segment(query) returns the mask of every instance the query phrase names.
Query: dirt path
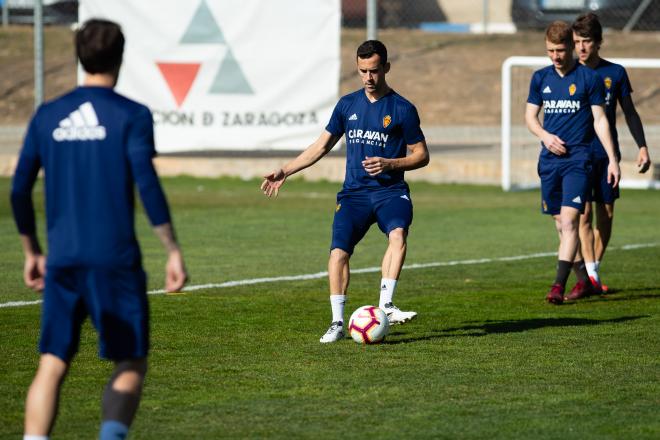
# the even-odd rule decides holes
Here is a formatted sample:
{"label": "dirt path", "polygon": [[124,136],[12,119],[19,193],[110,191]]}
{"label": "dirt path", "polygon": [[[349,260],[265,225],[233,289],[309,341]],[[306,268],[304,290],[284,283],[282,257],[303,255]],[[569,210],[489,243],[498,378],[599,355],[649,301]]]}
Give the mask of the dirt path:
{"label": "dirt path", "polygon": [[[478,35],[434,34],[411,30],[389,30],[380,32],[379,38],[387,44],[391,55],[392,69],[387,81],[400,93],[415,103],[418,108],[424,125],[478,125],[495,126],[500,124],[500,71],[502,62],[511,55],[543,56],[543,36],[539,33],[521,33],[514,35]],[[33,110],[33,89],[32,28],[14,26],[0,31],[0,125],[25,124]],[[73,33],[66,27],[46,27],[45,32],[45,99],[53,98],[75,85],[75,65],[72,44]],[[630,35],[612,33],[606,34],[602,54],[611,57],[637,57],[660,58],[660,33],[637,33]],[[655,70],[641,73],[645,77],[638,80],[631,74],[636,90],[635,98],[640,112],[647,121],[652,116],[660,121],[660,72]],[[347,93],[361,86],[354,70],[354,51],[365,36],[364,30],[345,30],[342,35],[342,70],[341,93]]]}

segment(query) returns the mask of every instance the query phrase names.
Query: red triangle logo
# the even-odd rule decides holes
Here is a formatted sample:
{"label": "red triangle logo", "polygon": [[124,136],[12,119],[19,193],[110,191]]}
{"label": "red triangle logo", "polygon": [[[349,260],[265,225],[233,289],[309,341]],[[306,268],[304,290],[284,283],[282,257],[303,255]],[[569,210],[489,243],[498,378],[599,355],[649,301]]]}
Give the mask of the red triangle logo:
{"label": "red triangle logo", "polygon": [[195,79],[201,65],[201,63],[160,63],[156,63],[168,86],[177,104],[177,107],[180,107],[187,95]]}

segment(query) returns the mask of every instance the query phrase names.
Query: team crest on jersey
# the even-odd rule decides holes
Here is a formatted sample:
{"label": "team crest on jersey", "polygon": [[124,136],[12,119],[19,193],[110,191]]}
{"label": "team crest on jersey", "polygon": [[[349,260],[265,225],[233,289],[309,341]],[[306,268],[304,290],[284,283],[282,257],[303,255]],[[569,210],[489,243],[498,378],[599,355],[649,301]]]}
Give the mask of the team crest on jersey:
{"label": "team crest on jersey", "polygon": [[612,79],[610,77],[606,77],[604,80],[605,87],[609,90],[611,88],[612,84]]}
{"label": "team crest on jersey", "polygon": [[390,115],[386,115],[383,119],[383,127],[386,128],[390,125],[391,121],[391,117]]}
{"label": "team crest on jersey", "polygon": [[575,84],[574,83],[569,86],[569,92],[570,96],[573,96],[576,92],[577,88]]}
{"label": "team crest on jersey", "polygon": [[341,209],[341,205],[340,203],[336,205],[336,212],[337,212]]}

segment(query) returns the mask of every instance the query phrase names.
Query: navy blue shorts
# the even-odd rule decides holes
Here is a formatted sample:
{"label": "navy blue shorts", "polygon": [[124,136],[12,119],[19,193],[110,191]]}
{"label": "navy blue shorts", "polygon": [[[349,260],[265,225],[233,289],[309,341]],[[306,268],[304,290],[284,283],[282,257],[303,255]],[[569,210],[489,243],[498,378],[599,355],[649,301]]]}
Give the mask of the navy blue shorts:
{"label": "navy blue shorts", "polygon": [[562,206],[566,206],[575,208],[582,213],[587,199],[591,176],[591,160],[586,160],[546,161],[540,160],[538,166],[538,173],[541,179],[542,204],[541,209],[544,214],[555,215],[559,214]]}
{"label": "navy blue shorts", "polygon": [[149,346],[149,309],[146,291],[146,275],[142,269],[90,268],[72,268],[48,267],[46,273],[41,322],[41,335],[39,347],[41,353],[50,353],[69,363],[78,350],[81,327],[88,315],[99,334],[99,350],[101,357],[117,361],[147,357]]}
{"label": "navy blue shorts", "polygon": [[614,201],[620,197],[619,187],[612,187],[612,184],[607,182],[609,160],[606,156],[605,158],[594,158],[592,162],[591,187],[588,196],[588,201],[609,204],[614,204]]}
{"label": "navy blue shorts", "polygon": [[413,220],[413,209],[409,191],[402,189],[396,190],[382,190],[357,193],[348,193],[340,192],[337,196],[336,212],[334,217],[331,249],[339,248],[352,255],[356,245],[364,236],[372,224],[377,222],[381,231],[387,235],[396,228],[402,228],[407,231]]}

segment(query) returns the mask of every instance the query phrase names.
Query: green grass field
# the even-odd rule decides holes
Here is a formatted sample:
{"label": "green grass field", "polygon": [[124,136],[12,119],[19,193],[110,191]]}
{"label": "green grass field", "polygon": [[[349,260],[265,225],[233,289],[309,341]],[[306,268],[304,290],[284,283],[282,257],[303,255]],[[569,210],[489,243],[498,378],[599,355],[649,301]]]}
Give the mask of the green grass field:
{"label": "green grass field", "polygon": [[[281,281],[203,289],[180,295],[151,295],[152,311],[152,350],[145,394],[130,436],[135,439],[300,438],[385,438],[660,439],[660,259],[659,196],[658,192],[625,190],[618,204],[614,236],[601,272],[605,282],[615,290],[612,294],[558,307],[544,303],[544,296],[554,278],[555,256],[532,256],[554,251],[558,243],[551,220],[539,214],[538,192],[506,193],[490,187],[413,184],[415,218],[409,241],[407,264],[456,263],[404,270],[397,290],[396,304],[419,313],[417,321],[393,329],[383,345],[359,346],[349,339],[324,347],[317,341],[331,321],[326,278],[297,281]],[[290,181],[276,201],[263,198],[255,181],[180,178],[164,180],[193,285],[325,272],[335,195],[339,184]],[[24,395],[38,361],[39,306],[0,307],[0,438],[21,438]],[[97,360],[95,334],[88,324],[77,356],[63,390],[60,415],[52,437],[67,439],[95,439],[100,418],[99,401],[111,364]],[[21,286],[22,255],[8,204],[9,179],[0,179],[0,303],[35,300],[40,297]],[[141,212],[136,219],[151,289],[162,288],[165,256]],[[352,275],[348,313],[359,306],[378,302],[379,272],[365,272]],[[378,267],[386,243],[375,226],[354,252],[352,269]]]}

